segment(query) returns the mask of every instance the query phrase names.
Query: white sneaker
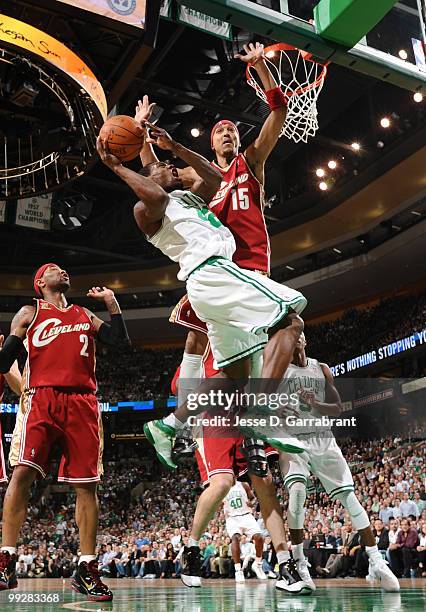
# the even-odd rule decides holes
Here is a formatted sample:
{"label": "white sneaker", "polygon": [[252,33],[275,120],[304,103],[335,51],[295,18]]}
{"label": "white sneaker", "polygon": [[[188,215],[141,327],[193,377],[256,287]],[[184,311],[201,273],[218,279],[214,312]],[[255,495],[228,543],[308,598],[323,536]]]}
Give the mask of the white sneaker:
{"label": "white sneaker", "polygon": [[392,592],[399,591],[400,589],[399,581],[393,573],[384,559],[380,557],[380,558],[373,560],[370,559],[369,566],[369,576],[371,576],[373,580],[378,580],[381,586],[385,591]]}
{"label": "white sneaker", "polygon": [[277,577],[277,576],[274,571],[270,570],[268,573],[267,577],[270,579],[276,579]]}
{"label": "white sneaker", "polygon": [[238,583],[246,582],[245,581],[244,573],[242,569],[235,571],[235,581]]}
{"label": "white sneaker", "polygon": [[296,566],[300,577],[303,581],[312,591],[316,591],[316,586],[312,578],[308,569],[310,565],[305,557],[302,559],[297,561]]}
{"label": "white sneaker", "polygon": [[267,576],[265,574],[261,565],[255,561],[254,561],[252,565],[252,570],[256,575],[258,579],[262,580],[266,580],[267,578]]}
{"label": "white sneaker", "polygon": [[143,429],[148,442],[154,446],[157,456],[161,463],[171,469],[176,469],[176,465],[171,458],[173,442],[173,437],[176,433],[174,429],[166,424],[160,419],[159,420],[151,421],[144,424]]}

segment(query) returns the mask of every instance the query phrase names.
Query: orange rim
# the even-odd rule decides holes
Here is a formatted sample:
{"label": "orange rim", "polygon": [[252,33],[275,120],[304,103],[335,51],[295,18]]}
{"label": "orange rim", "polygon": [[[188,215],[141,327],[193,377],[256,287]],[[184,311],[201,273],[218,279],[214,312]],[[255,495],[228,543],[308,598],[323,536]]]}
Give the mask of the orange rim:
{"label": "orange rim", "polygon": [[[265,57],[269,52],[284,51],[296,51],[300,53],[304,60],[320,65],[323,69],[316,79],[311,83],[303,87],[301,87],[287,94],[288,97],[305,92],[317,87],[325,80],[327,73],[327,66],[331,63],[327,61],[323,63],[313,59],[313,55],[310,53],[288,44],[284,43],[276,43],[265,48],[264,51]],[[247,80],[252,80],[250,69],[254,65],[248,64],[246,71],[246,76]]]}

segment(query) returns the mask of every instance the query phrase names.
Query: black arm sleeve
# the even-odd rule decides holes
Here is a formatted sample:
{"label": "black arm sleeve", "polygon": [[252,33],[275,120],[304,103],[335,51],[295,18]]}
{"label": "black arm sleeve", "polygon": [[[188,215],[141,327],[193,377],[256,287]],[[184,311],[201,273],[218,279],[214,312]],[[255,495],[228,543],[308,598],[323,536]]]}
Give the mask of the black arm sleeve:
{"label": "black arm sleeve", "polygon": [[97,339],[104,344],[111,346],[116,346],[123,343],[123,344],[130,345],[130,341],[125,323],[122,314],[115,314],[111,316],[111,324],[104,322],[100,327],[97,334]]}
{"label": "black arm sleeve", "polygon": [[8,336],[3,345],[3,347],[0,351],[0,373],[8,373],[11,367],[21,352],[24,347],[22,339],[14,335]]}

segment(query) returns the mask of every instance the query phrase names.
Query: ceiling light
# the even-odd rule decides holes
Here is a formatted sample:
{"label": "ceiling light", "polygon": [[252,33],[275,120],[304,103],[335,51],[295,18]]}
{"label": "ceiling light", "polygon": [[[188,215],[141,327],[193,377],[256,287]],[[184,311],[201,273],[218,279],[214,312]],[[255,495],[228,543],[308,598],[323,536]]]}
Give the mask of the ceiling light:
{"label": "ceiling light", "polygon": [[351,146],[355,151],[359,151],[361,147],[359,143],[357,142],[353,142],[351,145]]}
{"label": "ceiling light", "polygon": [[318,168],[317,167],[316,172],[317,177],[321,178],[325,176],[325,170],[322,168]]}
{"label": "ceiling light", "polygon": [[397,225],[393,225],[391,226],[392,228],[393,229],[397,231],[401,230],[401,227]]}
{"label": "ceiling light", "polygon": [[415,92],[413,96],[414,101],[418,103],[423,101],[423,97],[422,93],[418,92]]}
{"label": "ceiling light", "polygon": [[403,60],[406,60],[408,57],[407,51],[404,49],[400,49],[398,52],[399,57]]}
{"label": "ceiling light", "polygon": [[334,160],[330,160],[328,163],[328,167],[333,170],[334,169],[337,167],[337,162]]}
{"label": "ceiling light", "polygon": [[412,210],[414,211],[411,211],[411,214],[418,216],[421,216],[421,213],[417,211]]}
{"label": "ceiling light", "polygon": [[342,254],[342,251],[337,248],[333,248],[333,251],[337,253],[338,254]]}
{"label": "ceiling light", "polygon": [[294,271],[295,270],[292,266],[288,265],[286,265],[286,268],[291,271]]}
{"label": "ceiling light", "polygon": [[325,191],[328,189],[328,186],[326,182],[325,181],[321,181],[318,186],[320,190]]}
{"label": "ceiling light", "polygon": [[191,129],[191,135],[195,138],[199,137],[200,135],[200,130],[197,128],[195,127]]}
{"label": "ceiling light", "polygon": [[388,117],[384,117],[380,120],[380,124],[383,128],[387,128],[390,127],[390,123],[391,123],[389,118]]}

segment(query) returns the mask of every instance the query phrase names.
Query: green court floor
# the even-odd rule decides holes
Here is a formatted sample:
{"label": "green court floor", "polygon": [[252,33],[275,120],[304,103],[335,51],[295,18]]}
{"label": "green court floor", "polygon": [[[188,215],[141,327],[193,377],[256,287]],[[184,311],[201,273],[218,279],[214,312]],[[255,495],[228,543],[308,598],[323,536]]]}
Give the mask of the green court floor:
{"label": "green court floor", "polygon": [[[263,612],[281,611],[290,612],[422,612],[426,610],[426,580],[401,580],[401,593],[385,593],[376,588],[368,586],[364,580],[339,579],[317,582],[318,589],[313,596],[290,596],[276,590],[272,581],[265,582],[250,580],[239,586],[232,581],[206,580],[202,589],[188,589],[177,580],[140,580],[121,579],[107,581],[114,592],[114,601],[110,603],[91,603],[69,589],[68,581],[58,580],[21,580],[17,590],[0,593],[0,611],[12,611],[20,612],[68,610],[80,611],[141,612]],[[37,602],[37,599],[49,600],[44,603]]]}

